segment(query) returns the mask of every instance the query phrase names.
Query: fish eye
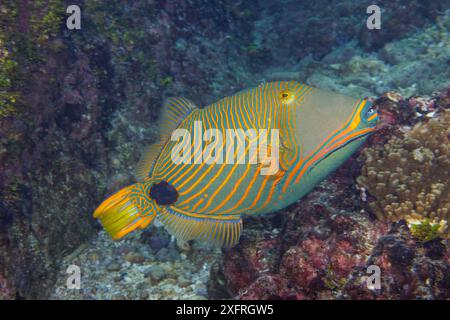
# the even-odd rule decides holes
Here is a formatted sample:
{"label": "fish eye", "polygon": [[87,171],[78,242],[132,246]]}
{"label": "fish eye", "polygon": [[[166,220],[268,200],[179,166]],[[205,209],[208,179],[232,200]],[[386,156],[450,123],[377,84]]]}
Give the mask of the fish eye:
{"label": "fish eye", "polygon": [[294,97],[294,96],[289,90],[285,90],[280,93],[280,100],[284,103],[291,103],[293,101]]}
{"label": "fish eye", "polygon": [[374,107],[372,106],[367,110],[366,115],[366,117],[369,117],[376,113],[376,111]]}
{"label": "fish eye", "polygon": [[363,120],[371,122],[377,119],[377,112],[376,108],[375,109],[373,105],[367,106],[366,111],[362,111],[363,113]]}

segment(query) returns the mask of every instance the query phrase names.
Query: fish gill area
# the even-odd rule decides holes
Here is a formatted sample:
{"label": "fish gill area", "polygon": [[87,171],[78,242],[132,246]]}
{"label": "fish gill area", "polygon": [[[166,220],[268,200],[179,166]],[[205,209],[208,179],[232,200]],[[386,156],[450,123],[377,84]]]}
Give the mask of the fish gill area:
{"label": "fish gill area", "polygon": [[[259,0],[253,1],[185,0],[107,1],[77,1],[83,13],[82,30],[68,30],[65,25],[67,0],[25,1],[4,0],[0,4],[0,199],[0,299],[270,299],[446,299],[450,297],[449,205],[450,13],[450,1],[383,1],[383,28],[372,32],[365,27],[366,9],[364,2],[319,0],[311,2]],[[362,150],[302,200],[276,214],[245,220],[240,244],[230,249],[210,248],[199,243],[179,244],[157,223],[118,242],[112,241],[92,218],[92,212],[105,196],[134,181],[133,170],[144,147],[158,139],[156,121],[164,97],[184,96],[201,105],[265,81],[291,79],[350,95],[371,97],[380,111],[381,125]],[[379,265],[383,273],[382,290],[369,290],[365,285],[367,266]],[[81,289],[71,289],[66,286],[69,265],[81,267]]]}

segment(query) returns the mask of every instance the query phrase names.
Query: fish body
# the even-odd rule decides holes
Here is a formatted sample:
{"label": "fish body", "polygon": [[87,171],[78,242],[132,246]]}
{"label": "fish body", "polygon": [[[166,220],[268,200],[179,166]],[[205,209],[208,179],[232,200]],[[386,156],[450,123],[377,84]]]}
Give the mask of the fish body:
{"label": "fish body", "polygon": [[373,130],[378,117],[367,100],[353,98],[290,81],[266,83],[222,99],[204,108],[198,108],[191,102],[182,98],[169,99],[163,109],[161,120],[161,140],[149,148],[138,166],[137,175],[140,182],[121,190],[103,202],[94,213],[112,237],[118,239],[139,227],[144,229],[156,216],[174,236],[182,240],[202,238],[219,245],[231,246],[237,243],[242,229],[242,217],[263,214],[284,208],[301,198],[356,151]]}

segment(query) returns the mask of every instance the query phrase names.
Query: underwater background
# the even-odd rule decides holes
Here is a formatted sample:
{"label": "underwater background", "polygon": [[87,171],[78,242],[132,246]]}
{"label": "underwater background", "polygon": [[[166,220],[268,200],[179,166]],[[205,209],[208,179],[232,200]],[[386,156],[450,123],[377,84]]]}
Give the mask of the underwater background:
{"label": "underwater background", "polygon": [[[450,252],[448,247],[450,203],[450,0],[419,1],[255,0],[250,1],[164,0],[121,1],[1,0],[0,11],[0,299],[432,299],[450,299]],[[381,118],[377,132],[344,165],[301,200],[281,212],[244,220],[245,229],[238,245],[230,249],[211,248],[196,242],[177,244],[159,223],[119,241],[113,242],[91,215],[105,196],[135,181],[133,171],[144,146],[158,140],[157,120],[164,97],[183,96],[202,106],[243,89],[271,80],[293,80],[356,97],[371,97]],[[68,30],[66,8],[74,3],[81,7],[81,30]],[[367,266],[376,265],[381,268],[381,288],[373,291],[366,286]],[[367,29],[367,6],[374,4],[381,8],[381,30]],[[81,267],[81,289],[71,289],[66,286],[69,265]]]}

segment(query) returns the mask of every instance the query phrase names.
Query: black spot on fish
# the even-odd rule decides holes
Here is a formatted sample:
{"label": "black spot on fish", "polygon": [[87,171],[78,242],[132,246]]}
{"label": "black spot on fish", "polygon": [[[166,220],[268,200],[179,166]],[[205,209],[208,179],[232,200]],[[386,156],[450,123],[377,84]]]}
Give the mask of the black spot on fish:
{"label": "black spot on fish", "polygon": [[149,195],[158,205],[168,205],[172,204],[176,202],[178,198],[178,193],[175,187],[167,182],[168,181],[162,181],[157,183],[156,183],[150,188]]}

